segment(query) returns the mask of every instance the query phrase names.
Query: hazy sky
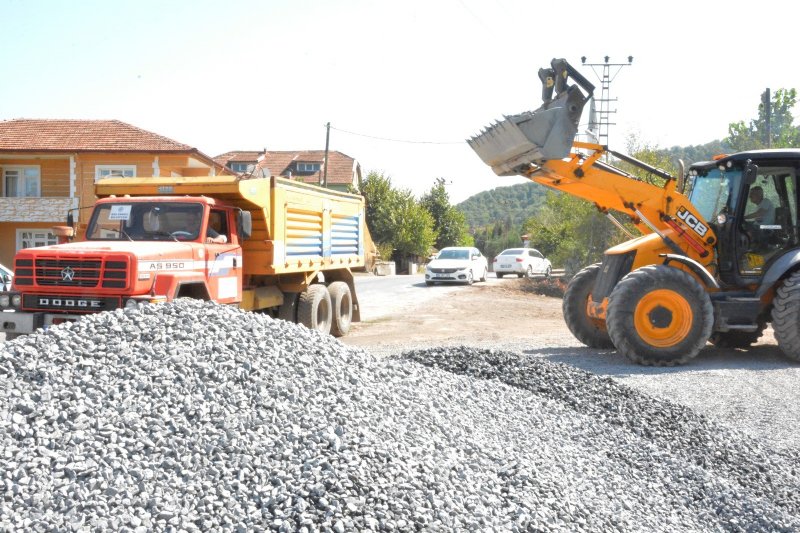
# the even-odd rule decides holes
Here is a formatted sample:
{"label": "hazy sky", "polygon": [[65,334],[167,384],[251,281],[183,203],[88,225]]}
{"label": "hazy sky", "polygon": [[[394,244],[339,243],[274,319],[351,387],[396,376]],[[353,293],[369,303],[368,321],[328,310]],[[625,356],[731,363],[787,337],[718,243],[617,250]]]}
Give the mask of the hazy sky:
{"label": "hazy sky", "polygon": [[[726,136],[728,122],[753,119],[764,88],[800,88],[799,42],[793,27],[800,18],[800,1],[654,2],[497,0],[293,1],[199,0],[73,1],[0,0],[0,63],[4,77],[0,87],[0,120],[23,118],[118,119],[190,145],[212,157],[231,150],[282,150],[325,149],[325,123],[331,122],[330,148],[359,159],[365,174],[373,169],[390,175],[394,185],[422,195],[439,176],[445,178],[454,204],[479,191],[520,182],[522,178],[498,178],[462,141],[501,116],[538,108],[542,90],[536,73],[555,57],[563,57],[578,67],[582,56],[599,63],[608,54],[613,62],[635,61],[618,73],[610,88],[616,99],[610,146],[624,152],[626,136],[634,132],[644,143],[664,147],[704,143]],[[599,87],[595,72],[585,67],[579,70]]]}

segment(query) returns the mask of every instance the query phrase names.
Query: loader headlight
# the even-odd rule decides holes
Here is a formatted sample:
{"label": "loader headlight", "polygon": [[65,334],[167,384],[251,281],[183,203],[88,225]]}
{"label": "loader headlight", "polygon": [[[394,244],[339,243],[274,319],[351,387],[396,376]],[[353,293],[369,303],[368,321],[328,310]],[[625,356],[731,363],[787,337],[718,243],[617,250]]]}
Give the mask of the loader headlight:
{"label": "loader headlight", "polygon": [[7,294],[4,294],[0,295],[0,308],[2,308],[9,307],[10,303],[10,296]]}

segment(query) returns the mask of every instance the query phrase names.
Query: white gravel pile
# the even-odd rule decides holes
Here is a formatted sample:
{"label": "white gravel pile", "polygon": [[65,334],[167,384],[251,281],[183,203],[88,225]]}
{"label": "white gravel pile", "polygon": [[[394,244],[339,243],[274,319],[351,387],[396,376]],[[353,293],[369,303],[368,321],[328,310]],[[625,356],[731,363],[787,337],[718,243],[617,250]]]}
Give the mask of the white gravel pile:
{"label": "white gravel pile", "polygon": [[677,406],[645,396],[605,378],[512,354],[465,348],[445,348],[407,353],[403,358],[381,360],[299,326],[226,307],[188,300],[122,312],[104,313],[0,345],[0,452],[3,461],[0,530],[127,531],[355,531],[359,530],[692,531],[795,531],[800,529],[800,458],[774,451]]}

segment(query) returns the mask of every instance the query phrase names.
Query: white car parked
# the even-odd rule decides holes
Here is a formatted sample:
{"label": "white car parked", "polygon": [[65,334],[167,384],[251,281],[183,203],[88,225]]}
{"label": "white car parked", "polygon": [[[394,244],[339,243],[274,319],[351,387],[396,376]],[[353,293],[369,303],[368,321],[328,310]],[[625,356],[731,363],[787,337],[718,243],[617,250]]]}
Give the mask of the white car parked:
{"label": "white car parked", "polygon": [[0,290],[5,291],[11,290],[11,286],[13,278],[13,271],[2,264],[0,264]]}
{"label": "white car parked", "polygon": [[431,286],[436,282],[450,282],[465,283],[470,286],[475,280],[486,281],[488,269],[488,261],[476,247],[448,247],[442,249],[433,260],[427,264],[425,274],[426,285]]}
{"label": "white car parked", "polygon": [[524,276],[531,277],[535,275],[542,275],[546,277],[550,276],[552,269],[550,261],[543,256],[538,250],[530,248],[513,248],[502,251],[493,261],[493,268],[497,278],[501,278],[506,274],[515,274],[520,278]]}

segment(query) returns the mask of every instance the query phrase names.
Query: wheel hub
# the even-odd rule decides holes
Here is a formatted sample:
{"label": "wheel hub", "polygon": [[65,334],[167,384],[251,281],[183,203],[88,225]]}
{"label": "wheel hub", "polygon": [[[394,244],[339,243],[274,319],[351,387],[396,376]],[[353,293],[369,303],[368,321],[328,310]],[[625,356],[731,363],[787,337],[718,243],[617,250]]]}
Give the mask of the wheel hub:
{"label": "wheel hub", "polygon": [[634,322],[637,334],[649,345],[662,348],[672,347],[684,340],[691,330],[693,318],[691,307],[686,298],[678,292],[667,289],[657,289],[646,294],[639,300],[634,311]]}
{"label": "wheel hub", "polygon": [[669,327],[673,318],[672,311],[665,307],[658,305],[648,313],[648,319],[653,327],[661,329]]}

